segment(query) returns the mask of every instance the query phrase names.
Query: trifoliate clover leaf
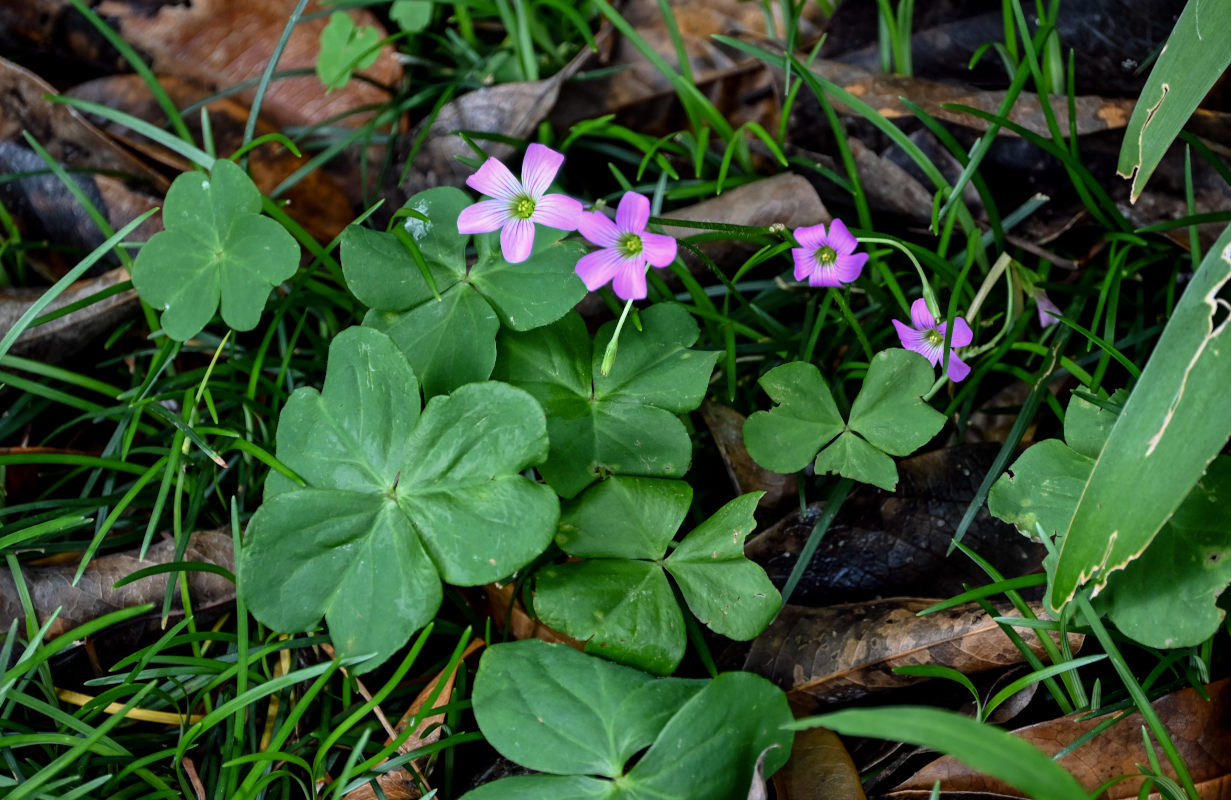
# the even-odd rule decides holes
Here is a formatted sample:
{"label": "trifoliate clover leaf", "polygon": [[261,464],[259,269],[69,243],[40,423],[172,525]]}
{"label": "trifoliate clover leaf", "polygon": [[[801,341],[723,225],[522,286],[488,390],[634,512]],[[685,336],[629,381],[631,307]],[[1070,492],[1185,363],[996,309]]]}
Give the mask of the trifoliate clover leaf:
{"label": "trifoliate clover leaf", "polygon": [[[495,233],[476,236],[477,261],[468,267],[465,256],[469,236],[457,233],[457,216],[473,202],[467,194],[453,187],[436,187],[411,197],[405,207],[417,213],[400,221],[400,234],[411,239],[408,244],[395,235],[352,225],[344,232],[341,245],[342,267],[348,286],[358,299],[371,308],[363,324],[387,333],[407,355],[429,397],[489,377],[496,358],[496,335],[501,326],[521,332],[557,321],[585,295],[585,287],[572,269],[585,249],[578,241],[559,241],[564,232],[546,228],[540,231],[529,259],[512,265],[502,257]],[[410,248],[418,248],[423,270]]]}
{"label": "trifoliate clover leaf", "polygon": [[777,406],[770,411],[757,411],[747,419],[743,431],[747,451],[760,466],[777,472],[790,473],[804,469],[814,457],[816,473],[834,473],[892,491],[899,476],[890,455],[907,456],[931,439],[944,425],[945,417],[921,399],[934,380],[926,359],[903,349],[889,349],[874,356],[847,422],[843,421],[828,387],[816,366],[802,362],[787,363],[766,373],[759,382]]}
{"label": "trifoliate clover leaf", "polygon": [[779,609],[780,596],[761,567],[744,557],[743,542],[755,525],[753,514],[762,492],[746,494],[730,502],[686,536],[668,557],[663,558],[688,510],[693,492],[686,482],[659,479],[614,476],[592,487],[565,507],[556,541],[567,554],[587,559],[545,566],[537,574],[534,610],[545,623],[586,642],[586,650],[612,660],[662,674],[673,672],[682,659],[686,640],[684,618],[666,575],[674,578],[689,609],[706,627],[734,639],[749,640],[762,632]]}
{"label": "trifoliate clover leaf", "polygon": [[256,327],[272,287],[294,275],[299,264],[299,248],[292,236],[277,222],[261,215],[261,193],[242,169],[227,159],[216,159],[208,176],[200,172],[184,173],[174,180],[167,194],[163,211],[164,231],[155,234],[142,248],[133,265],[132,282],[143,300],[162,312],[161,322],[167,335],[181,342],[201,331],[221,305],[222,318],[232,329],[244,331]]}
{"label": "trifoliate clover leaf", "polygon": [[288,401],[278,422],[277,457],[306,480],[306,488],[271,481],[264,504],[253,514],[240,560],[239,582],[249,607],[261,621],[282,632],[310,629],[324,614],[340,656],[376,654],[356,671],[374,668],[435,616],[442,597],[441,580],[458,585],[480,585],[506,576],[538,556],[552,540],[560,509],[551,488],[530,481],[519,472],[545,458],[547,441],[542,409],[525,391],[494,382],[470,384],[447,396],[433,397],[420,414],[418,382],[405,358],[387,336],[367,328],[350,328],[332,342],[323,390],[298,388]]}
{"label": "trifoliate clover leaf", "polygon": [[504,330],[499,339],[501,353],[492,375],[526,389],[540,401],[547,413],[551,453],[539,471],[561,497],[570,498],[604,474],[675,477],[685,474],[691,460],[692,440],[676,415],[699,407],[719,353],[688,349],[699,337],[698,325],[681,305],[660,303],[641,312],[643,331],[627,325],[621,334],[617,356],[609,375],[602,375],[601,362],[616,323],[603,325],[592,346],[583,320],[571,313],[555,324],[522,334]]}
{"label": "trifoliate clover leaf", "polygon": [[331,90],[344,88],[350,79],[352,71],[365,69],[375,63],[379,55],[380,32],[372,26],[357,26],[349,14],[343,11],[334,11],[320,37],[320,50],[315,71],[322,83]]}
{"label": "trifoliate clover leaf", "polygon": [[430,0],[395,0],[388,12],[390,19],[397,23],[403,32],[416,33],[425,29],[431,21],[433,4]]}

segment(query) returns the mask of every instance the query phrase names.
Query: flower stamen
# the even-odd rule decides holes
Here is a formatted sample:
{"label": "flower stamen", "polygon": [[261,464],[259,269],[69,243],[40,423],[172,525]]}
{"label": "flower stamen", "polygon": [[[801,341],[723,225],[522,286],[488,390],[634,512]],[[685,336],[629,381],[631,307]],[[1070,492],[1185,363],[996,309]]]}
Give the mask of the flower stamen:
{"label": "flower stamen", "polygon": [[529,196],[523,195],[515,198],[509,209],[513,216],[520,219],[529,219],[533,216],[536,206],[535,200]]}
{"label": "flower stamen", "polygon": [[626,258],[632,258],[638,256],[643,251],[643,244],[640,236],[633,233],[625,233],[620,238],[616,246],[620,254]]}
{"label": "flower stamen", "polygon": [[839,255],[833,247],[826,245],[816,249],[815,257],[818,263],[823,267],[831,267],[836,264]]}

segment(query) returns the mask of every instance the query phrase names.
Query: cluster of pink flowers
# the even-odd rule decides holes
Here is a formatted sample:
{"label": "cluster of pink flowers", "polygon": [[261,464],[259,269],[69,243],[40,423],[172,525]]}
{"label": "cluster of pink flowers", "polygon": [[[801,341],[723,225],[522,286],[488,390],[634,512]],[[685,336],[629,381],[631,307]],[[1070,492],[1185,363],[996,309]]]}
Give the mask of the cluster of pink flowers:
{"label": "cluster of pink flowers", "polygon": [[540,144],[531,144],[527,150],[520,181],[498,160],[490,158],[465,182],[472,188],[495,199],[480,201],[464,210],[458,220],[458,231],[463,234],[484,233],[500,230],[502,252],[509,263],[520,263],[528,258],[532,250],[536,223],[567,231],[576,231],[600,249],[581,257],[575,270],[591,292],[610,281],[620,299],[637,300],[647,297],[646,266],[666,267],[675,260],[678,245],[671,236],[646,232],[650,210],[649,200],[641,194],[627,191],[618,205],[615,223],[600,211],[584,211],[579,201],[561,194],[546,194],[563,161],[563,155]]}
{"label": "cluster of pink flowers", "polygon": [[[610,282],[616,295],[625,300],[638,300],[647,297],[646,266],[666,267],[676,259],[677,242],[670,236],[646,231],[650,213],[650,200],[635,192],[626,192],[618,204],[614,222],[599,210],[585,211],[577,199],[547,191],[564,161],[563,155],[541,144],[530,144],[524,158],[520,181],[496,158],[490,158],[465,182],[474,190],[493,199],[481,200],[463,210],[458,219],[458,233],[471,234],[499,231],[503,256],[511,263],[522,263],[532,254],[536,223],[566,231],[577,231],[599,249],[580,258],[575,271],[591,292]],[[867,253],[856,253],[859,241],[838,218],[829,223],[797,228],[793,235],[800,246],[792,249],[795,279],[816,287],[839,287],[856,281],[869,257]],[[910,325],[893,320],[903,347],[924,355],[934,367],[942,361],[946,323],[936,321],[923,298],[912,304]],[[971,370],[953,351],[970,344],[974,336],[968,323],[962,317],[955,318],[945,365],[948,377],[955,382],[964,379]]]}

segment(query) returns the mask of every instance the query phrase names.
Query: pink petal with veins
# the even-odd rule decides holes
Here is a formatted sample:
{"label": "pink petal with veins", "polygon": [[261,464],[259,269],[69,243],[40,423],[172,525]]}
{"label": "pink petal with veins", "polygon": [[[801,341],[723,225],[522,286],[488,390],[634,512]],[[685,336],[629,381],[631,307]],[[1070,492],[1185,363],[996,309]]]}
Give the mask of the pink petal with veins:
{"label": "pink petal with veins", "polygon": [[814,251],[826,244],[825,227],[822,223],[821,225],[802,227],[795,230],[794,235],[796,239],[802,247],[810,251]]}
{"label": "pink petal with veins", "polygon": [[640,233],[643,248],[642,252],[646,260],[655,267],[665,267],[671,264],[675,259],[678,247],[675,238],[666,235],[650,233]]}
{"label": "pink petal with veins", "polygon": [[618,206],[616,216],[616,224],[621,231],[640,234],[645,229],[648,222],[650,211],[650,202],[646,197],[634,192],[625,192]]}
{"label": "pink petal with veins", "polygon": [[522,185],[512,174],[503,163],[494,158],[488,158],[477,171],[466,179],[466,184],[476,191],[498,199],[508,201],[524,192]]}
{"label": "pink petal with veins", "polygon": [[549,194],[539,198],[536,202],[535,210],[531,218],[534,222],[562,230],[569,231],[577,230],[579,219],[583,212],[581,203],[575,199],[562,194]]}
{"label": "pink petal with veins", "polygon": [[564,159],[563,155],[541,144],[536,143],[528,146],[522,165],[522,182],[528,194],[536,200],[544,195],[554,179]]}
{"label": "pink petal with veins", "polygon": [[918,298],[911,306],[911,314],[913,323],[915,328],[921,331],[937,327],[936,322],[928,308],[926,301],[922,298]]}
{"label": "pink petal with veins", "polygon": [[576,264],[575,271],[585,284],[588,290],[593,291],[612,280],[624,264],[624,259],[612,250],[608,249],[602,249],[583,256]]}
{"label": "pink petal with veins", "polygon": [[593,211],[589,212],[582,212],[579,217],[577,230],[588,240],[597,246],[606,248],[616,245],[619,239],[620,232],[616,225],[600,211]]}
{"label": "pink petal with veins", "polygon": [[638,300],[647,297],[647,289],[644,263],[639,259],[634,260],[624,260],[613,281],[613,290],[618,297],[625,300]]}
{"label": "pink petal with veins", "polygon": [[828,245],[840,254],[852,254],[858,245],[858,240],[849,231],[841,219],[834,218],[828,230]]}
{"label": "pink petal with veins", "polygon": [[519,263],[525,261],[529,256],[533,246],[535,229],[533,221],[526,219],[516,219],[508,222],[501,231],[501,247],[505,260],[511,263]]}
{"label": "pink petal with veins", "polygon": [[502,227],[510,217],[507,200],[486,200],[477,202],[462,210],[457,221],[458,230],[459,234],[471,234],[492,232]]}

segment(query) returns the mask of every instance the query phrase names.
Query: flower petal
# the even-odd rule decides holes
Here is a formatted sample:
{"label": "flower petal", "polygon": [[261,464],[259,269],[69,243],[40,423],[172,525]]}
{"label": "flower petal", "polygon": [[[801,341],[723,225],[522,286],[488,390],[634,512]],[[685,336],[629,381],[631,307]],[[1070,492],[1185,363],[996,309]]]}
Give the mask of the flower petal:
{"label": "flower petal", "polygon": [[488,158],[477,171],[466,179],[466,184],[476,191],[498,199],[508,201],[523,193],[523,187],[503,163],[494,158]]}
{"label": "flower petal", "polygon": [[522,182],[528,194],[536,200],[544,195],[554,179],[565,158],[562,154],[551,149],[544,145],[535,143],[528,146],[522,165]]}
{"label": "flower petal", "polygon": [[634,192],[625,192],[617,208],[616,217],[616,223],[620,231],[639,234],[644,231],[648,222],[650,211],[650,202],[645,196]]}
{"label": "flower petal", "polygon": [[835,274],[842,283],[851,283],[858,279],[869,256],[865,252],[845,255],[838,255],[834,268]]}
{"label": "flower petal", "polygon": [[[954,327],[951,340],[951,347],[955,348],[968,346],[973,340],[973,333],[969,325],[964,318],[956,317],[954,321]],[[942,323],[938,329],[943,337],[946,330],[946,323]]]}
{"label": "flower petal", "polygon": [[928,307],[926,301],[922,298],[918,298],[911,306],[911,314],[914,327],[921,331],[938,327]]}
{"label": "flower petal", "polygon": [[643,259],[636,258],[634,259],[625,259],[616,274],[613,283],[613,290],[618,297],[624,300],[638,300],[647,297],[647,288],[645,274],[645,263]]}
{"label": "flower petal", "polygon": [[[809,278],[813,273],[819,269],[819,265],[815,257],[815,249],[792,248],[791,252],[795,265],[794,276],[797,281],[803,281]],[[796,236],[798,239],[798,231]]]}
{"label": "flower petal", "polygon": [[526,219],[515,219],[509,221],[503,228],[501,232],[501,247],[504,258],[510,263],[519,263],[525,261],[529,256],[533,246],[535,227],[533,221]]}
{"label": "flower petal", "polygon": [[858,241],[849,231],[841,219],[834,218],[828,230],[828,244],[840,254],[852,254],[858,245]]}
{"label": "flower petal", "polygon": [[672,237],[667,235],[644,232],[640,234],[643,248],[642,252],[648,263],[655,267],[665,267],[671,264],[676,258],[678,247],[676,240]]}
{"label": "flower petal", "polygon": [[822,223],[817,225],[797,228],[794,232],[794,237],[805,250],[814,251],[822,246],[826,243],[825,227]]}
{"label": "flower petal", "polygon": [[503,200],[484,200],[475,203],[462,210],[457,220],[458,232],[464,234],[486,233],[494,231],[502,227],[510,218],[508,203]]}
{"label": "flower petal", "polygon": [[937,348],[930,346],[926,343],[920,330],[908,326],[897,320],[892,320],[898,334],[900,342],[904,348],[918,353],[926,357],[934,367],[938,361],[939,355]]}
{"label": "flower petal", "polygon": [[970,366],[964,362],[954,354],[950,353],[947,371],[947,375],[952,382],[960,382],[970,374],[971,370]]}
{"label": "flower petal", "polygon": [[842,285],[836,265],[832,265],[827,267],[823,265],[818,265],[818,268],[814,271],[809,280],[809,285],[816,287],[838,287]]}
{"label": "flower petal", "polygon": [[1038,317],[1041,327],[1046,328],[1056,323],[1062,315],[1062,311],[1041,289],[1036,295]]}
{"label": "flower petal", "polygon": [[600,247],[612,247],[619,241],[619,229],[607,216],[600,211],[583,212],[579,216],[577,230],[590,242]]}
{"label": "flower petal", "polygon": [[575,199],[562,194],[548,194],[537,200],[534,212],[531,218],[534,222],[562,230],[569,231],[578,230],[578,221],[583,212],[581,203]]}
{"label": "flower petal", "polygon": [[612,280],[625,261],[618,253],[611,249],[605,248],[589,253],[577,261],[575,271],[585,284],[588,290],[593,291]]}

